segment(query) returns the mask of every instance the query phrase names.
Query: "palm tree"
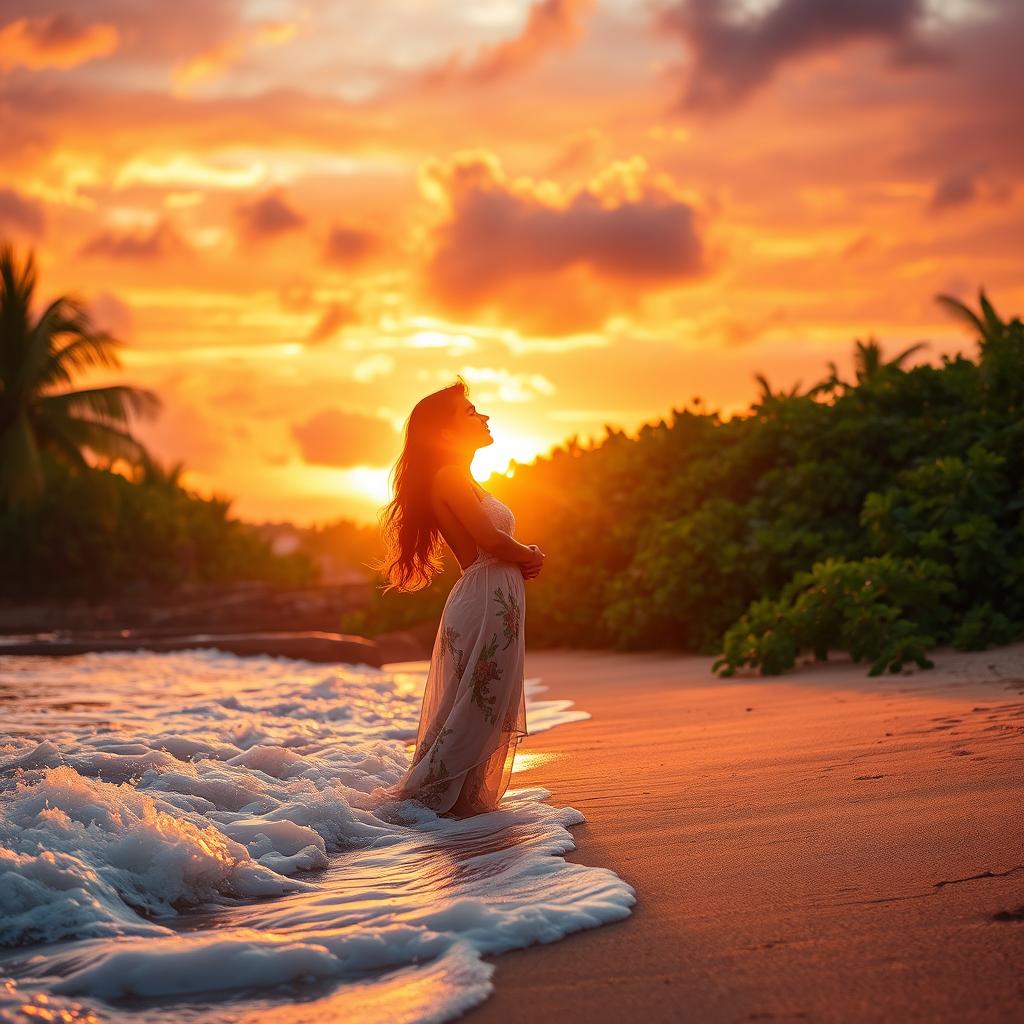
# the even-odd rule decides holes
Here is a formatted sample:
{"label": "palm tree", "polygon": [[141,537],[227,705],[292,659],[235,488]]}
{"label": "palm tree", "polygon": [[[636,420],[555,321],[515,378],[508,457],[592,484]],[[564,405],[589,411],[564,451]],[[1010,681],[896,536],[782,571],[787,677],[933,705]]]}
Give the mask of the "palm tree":
{"label": "palm tree", "polygon": [[979,298],[980,316],[970,309],[967,305],[951,295],[943,294],[936,295],[936,301],[953,314],[975,330],[983,341],[998,341],[1004,337],[1012,325],[1002,320],[986,296],[984,289],[979,289]]}
{"label": "palm tree", "polygon": [[881,347],[876,339],[870,337],[867,342],[855,341],[856,346],[854,360],[855,373],[858,384],[869,382],[876,379],[885,371],[902,370],[903,363],[911,356],[928,347],[929,343],[923,340],[910,346],[888,361],[883,359]]}
{"label": "palm tree", "polygon": [[767,378],[764,374],[756,373],[753,377],[760,387],[760,392],[758,401],[762,404],[769,402],[773,399],[778,400],[792,399],[800,396],[801,381],[797,381],[788,391],[781,389],[777,392],[773,391]]}
{"label": "palm tree", "polygon": [[987,403],[1004,415],[1008,413],[1019,415],[1024,408],[1024,381],[1021,374],[1021,367],[1024,363],[1024,324],[1018,316],[1008,321],[1000,317],[982,289],[979,289],[980,316],[957,298],[943,294],[936,296],[938,302],[977,332],[980,356],[981,381],[987,395]]}
{"label": "palm tree", "polygon": [[829,375],[826,379],[812,388],[809,394],[815,396],[819,394],[850,390],[861,385],[875,382],[884,374],[902,370],[903,363],[913,355],[929,346],[929,342],[921,341],[913,344],[888,361],[883,358],[881,346],[876,339],[869,337],[866,342],[855,339],[854,368],[856,383],[850,384],[840,378],[837,366],[832,360],[828,363]]}
{"label": "palm tree", "polygon": [[796,382],[789,390],[781,389],[777,392],[773,391],[770,383],[764,374],[757,373],[753,376],[760,389],[757,399],[752,405],[753,409],[764,415],[777,412],[787,401],[802,397],[800,390],[802,385],[800,381]]}
{"label": "palm tree", "polygon": [[184,461],[180,460],[165,465],[155,458],[151,457],[144,462],[138,465],[134,474],[134,478],[136,482],[165,490],[174,492],[183,489],[183,477],[186,469]]}
{"label": "palm tree", "polygon": [[159,398],[152,392],[123,384],[69,391],[73,375],[93,366],[120,368],[115,348],[121,343],[110,335],[96,329],[81,302],[66,295],[53,300],[37,318],[33,318],[33,299],[36,283],[35,259],[31,251],[20,265],[12,245],[0,245],[0,505],[38,497],[44,486],[42,452],[46,452],[77,469],[89,468],[84,449],[111,462],[120,458],[136,466],[150,461],[145,447],[126,430],[131,416],[153,416],[160,408]]}

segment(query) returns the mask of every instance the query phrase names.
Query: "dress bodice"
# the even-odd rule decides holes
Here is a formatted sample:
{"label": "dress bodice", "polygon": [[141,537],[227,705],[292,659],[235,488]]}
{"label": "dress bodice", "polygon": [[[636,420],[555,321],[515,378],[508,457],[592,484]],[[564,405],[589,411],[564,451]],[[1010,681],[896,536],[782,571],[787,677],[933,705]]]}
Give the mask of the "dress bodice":
{"label": "dress bodice", "polygon": [[[481,501],[482,508],[487,516],[496,528],[505,532],[512,536],[515,528],[515,518],[511,509],[493,495],[487,494]],[[477,545],[477,558],[468,566],[462,570],[464,574],[470,570],[479,566],[499,563],[501,560],[492,554],[485,552]]]}
{"label": "dress bodice", "polygon": [[481,502],[488,517],[497,528],[511,535],[514,534],[515,524],[515,518],[511,509],[493,495],[487,494]]}

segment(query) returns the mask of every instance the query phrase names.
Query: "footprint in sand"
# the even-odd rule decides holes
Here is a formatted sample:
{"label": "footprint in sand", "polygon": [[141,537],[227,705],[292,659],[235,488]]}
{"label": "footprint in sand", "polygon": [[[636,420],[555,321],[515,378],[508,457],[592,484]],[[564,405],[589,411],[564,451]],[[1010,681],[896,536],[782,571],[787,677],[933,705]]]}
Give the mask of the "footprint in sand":
{"label": "footprint in sand", "polygon": [[993,921],[1006,922],[1024,922],[1024,904],[1014,910],[1008,910],[1000,911],[992,915]]}

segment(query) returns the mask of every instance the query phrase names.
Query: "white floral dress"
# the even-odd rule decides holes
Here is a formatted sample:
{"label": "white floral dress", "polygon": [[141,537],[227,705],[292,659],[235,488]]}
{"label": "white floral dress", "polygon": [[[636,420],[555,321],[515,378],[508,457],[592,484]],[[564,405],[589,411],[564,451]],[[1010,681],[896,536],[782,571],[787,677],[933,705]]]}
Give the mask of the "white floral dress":
{"label": "white floral dress", "polygon": [[[444,606],[426,681],[415,751],[410,769],[393,789],[395,797],[417,799],[440,814],[470,815],[494,809],[507,788],[518,743],[527,735],[524,688],[524,579],[518,564],[503,561],[478,549],[478,555],[457,580]],[[482,498],[482,508],[497,528],[512,535],[516,523],[511,509],[492,495]]]}

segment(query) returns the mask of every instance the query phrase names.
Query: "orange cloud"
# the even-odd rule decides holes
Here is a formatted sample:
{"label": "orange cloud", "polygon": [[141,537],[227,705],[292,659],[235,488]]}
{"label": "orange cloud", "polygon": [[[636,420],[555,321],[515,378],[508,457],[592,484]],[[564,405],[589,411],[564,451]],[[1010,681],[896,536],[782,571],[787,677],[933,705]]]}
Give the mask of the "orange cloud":
{"label": "orange cloud", "polygon": [[[365,117],[337,97],[281,88],[255,94],[189,98],[153,90],[105,88],[82,82],[54,85],[0,76],[0,110],[13,111],[10,133],[0,151],[0,167],[31,166],[41,152],[82,149],[96,153],[116,167],[145,155],[173,157],[183,152],[196,160],[209,151],[218,151],[226,139],[233,147],[263,150],[304,146],[310,151],[336,154],[340,149],[356,154],[381,145],[389,138],[387,127]],[[441,129],[428,121],[422,127],[424,132]]]}
{"label": "orange cloud", "polygon": [[524,27],[516,37],[493,45],[483,47],[468,60],[460,51],[427,69],[422,78],[424,85],[443,85],[458,82],[480,85],[502,79],[531,65],[552,49],[566,49],[575,43],[582,34],[581,22],[594,5],[594,0],[536,0],[529,10]]}
{"label": "orange cloud", "polygon": [[306,344],[318,344],[328,340],[332,337],[343,327],[349,324],[359,322],[360,318],[356,309],[350,303],[334,302],[329,305],[306,339]]}
{"label": "orange cloud", "polygon": [[975,165],[952,171],[936,182],[928,207],[930,212],[958,209],[980,200],[1003,202],[1010,198],[1014,188],[1009,182],[990,175],[987,166]]}
{"label": "orange cloud", "polygon": [[82,26],[70,15],[58,13],[46,16],[20,18],[0,27],[0,68],[6,71],[19,66],[33,70],[48,68],[70,69],[92,60],[110,55],[117,50],[120,39],[118,31],[113,25],[100,23]]}
{"label": "orange cloud", "polygon": [[[399,419],[428,387],[461,371],[493,414],[497,439],[546,443],[611,422],[630,427],[699,393],[712,405],[739,409],[755,393],[751,372],[764,369],[777,387],[816,380],[830,358],[843,367],[852,338],[871,332],[896,348],[927,336],[939,353],[974,344],[940,315],[931,298],[937,290],[974,297],[980,283],[1006,311],[1024,305],[1018,255],[1024,224],[1024,134],[1020,130],[1024,5],[1018,0],[926,0],[928,16],[902,22],[911,5],[877,0],[739,0],[703,5],[711,25],[697,43],[674,28],[651,32],[651,7],[679,9],[679,0],[584,5],[449,4],[363,5],[356,20],[339,4],[304,4],[302,45],[262,46],[251,37],[253,5],[227,0],[143,4],[116,0],[0,0],[0,26],[43,10],[115,26],[121,40],[111,57],[64,71],[0,73],[0,232],[37,243],[46,294],[89,294],[99,322],[127,340],[125,377],[164,396],[165,416],[146,425],[162,458],[185,457],[198,485],[238,495],[245,514],[373,515],[347,478],[383,472],[302,462],[292,427],[331,405]],[[894,66],[907,41],[922,40],[953,55],[948,64]],[[419,70],[453,51],[451,88],[424,88]],[[201,54],[210,62],[191,90],[175,92],[173,74]],[[371,460],[354,425],[347,447],[320,455]],[[707,101],[667,116],[666,106],[689,85]],[[720,96],[730,116],[694,117],[714,106],[708,96]],[[893,31],[854,31],[858,17]],[[498,16],[519,18],[510,29],[483,22]],[[245,245],[248,230],[274,244]]]}
{"label": "orange cloud", "polygon": [[607,151],[608,141],[604,133],[592,128],[573,133],[548,166],[547,173],[552,175],[575,174],[592,166]]}
{"label": "orange cloud", "polygon": [[379,239],[371,232],[357,227],[334,226],[328,236],[324,250],[324,258],[327,262],[344,266],[348,266],[361,262],[379,249]]}
{"label": "orange cloud", "polygon": [[480,151],[459,152],[449,162],[428,161],[421,170],[421,187],[446,213],[435,229],[425,272],[428,291],[447,311],[466,315],[490,307],[502,309],[513,321],[565,332],[596,326],[627,297],[686,282],[705,271],[704,249],[698,231],[698,214],[663,175],[653,174],[641,158],[616,163],[584,185],[566,191],[551,183],[508,179],[494,155]]}
{"label": "orange cloud", "polygon": [[45,229],[45,217],[42,204],[35,200],[23,197],[12,189],[0,187],[0,231],[11,231],[37,238],[43,234]]}
{"label": "orange cloud", "polygon": [[873,39],[890,44],[894,61],[905,64],[933,60],[938,56],[925,45],[918,31],[926,10],[924,0],[778,0],[759,14],[739,18],[733,5],[716,0],[681,0],[658,12],[657,21],[661,28],[684,39],[693,55],[692,67],[682,103],[687,108],[718,108],[734,104],[767,83],[785,64],[818,53],[831,51],[860,40]]}
{"label": "orange cloud", "polygon": [[221,75],[231,66],[237,63],[255,48],[281,45],[293,38],[299,28],[295,23],[271,21],[263,23],[204,50],[175,69],[174,74],[175,86],[180,90],[186,89],[194,83]]}
{"label": "orange cloud", "polygon": [[113,260],[144,261],[155,261],[186,250],[185,244],[168,222],[161,220],[148,231],[122,233],[106,230],[92,237],[80,247],[79,254],[88,257],[98,257]]}
{"label": "orange cloud", "polygon": [[235,211],[242,235],[249,241],[257,241],[272,238],[303,227],[306,222],[305,218],[290,207],[281,190],[274,190],[251,202],[240,204]]}
{"label": "orange cloud", "polygon": [[381,418],[334,408],[328,408],[316,413],[303,422],[292,424],[292,435],[299,445],[305,463],[337,467],[382,466],[392,461],[398,453],[399,439],[391,425]]}

